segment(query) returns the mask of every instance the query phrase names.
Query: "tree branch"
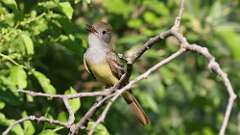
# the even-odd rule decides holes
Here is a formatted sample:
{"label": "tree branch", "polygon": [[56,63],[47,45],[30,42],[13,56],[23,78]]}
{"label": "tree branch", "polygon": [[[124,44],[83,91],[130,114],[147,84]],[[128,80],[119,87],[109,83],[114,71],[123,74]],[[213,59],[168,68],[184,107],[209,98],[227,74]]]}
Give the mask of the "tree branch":
{"label": "tree branch", "polygon": [[75,118],[74,113],[69,103],[68,98],[63,98],[63,101],[66,108],[69,114],[68,122],[67,123],[67,127],[69,127],[70,129],[70,127],[74,122]]}
{"label": "tree branch", "polygon": [[56,95],[44,93],[31,91],[29,90],[22,90],[20,89],[16,91],[18,91],[18,92],[27,94],[33,96],[49,97],[50,98],[59,98],[63,99],[64,98],[71,99],[75,98],[88,97],[105,96],[110,94],[112,92],[111,89],[107,89],[99,91],[89,92],[82,92],[75,94],[64,95],[60,94],[54,94]]}
{"label": "tree branch", "polygon": [[66,123],[56,120],[50,119],[47,118],[42,116],[38,118],[39,117],[33,116],[32,115],[27,117],[26,117],[18,120],[8,127],[3,133],[3,135],[8,135],[8,134],[12,128],[14,128],[16,125],[28,120],[40,122],[47,122],[51,124],[59,125],[67,128],[68,127]]}

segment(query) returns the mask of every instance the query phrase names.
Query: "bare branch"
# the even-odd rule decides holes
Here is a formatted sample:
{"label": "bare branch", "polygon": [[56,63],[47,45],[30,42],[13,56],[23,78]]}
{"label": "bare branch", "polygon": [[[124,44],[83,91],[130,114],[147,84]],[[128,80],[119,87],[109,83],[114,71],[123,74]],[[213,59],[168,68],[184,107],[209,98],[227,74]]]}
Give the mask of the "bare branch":
{"label": "bare branch", "polygon": [[69,103],[68,98],[63,98],[63,101],[66,108],[69,114],[68,123],[67,121],[67,125],[70,129],[70,127],[74,122],[75,118],[74,113]]}
{"label": "bare branch", "polygon": [[114,95],[112,94],[109,95],[103,98],[99,101],[94,104],[81,119],[78,123],[70,128],[71,133],[68,135],[72,135],[77,134],[79,129],[83,129],[86,128],[88,120],[92,117],[103,104]]}
{"label": "bare branch", "polygon": [[180,0],[180,7],[178,15],[175,19],[175,22],[172,28],[172,29],[176,29],[174,30],[179,31],[180,27],[181,19],[183,14],[184,8],[184,0]]}
{"label": "bare branch", "polygon": [[110,94],[111,92],[111,90],[109,89],[105,89],[105,90],[90,92],[82,92],[75,94],[64,95],[60,94],[50,94],[38,92],[36,92],[28,90],[16,90],[19,92],[27,94],[33,96],[39,96],[53,98],[63,98],[61,99],[65,98],[70,99],[74,98],[87,97],[105,96]]}
{"label": "bare branch", "polygon": [[50,119],[43,117],[44,116],[37,118],[39,117],[33,116],[29,116],[18,120],[8,127],[3,133],[3,135],[8,135],[11,129],[15,127],[17,124],[21,124],[23,122],[28,120],[40,122],[47,122],[51,124],[59,125],[67,128],[67,124],[63,122],[56,120]]}
{"label": "bare branch", "polygon": [[97,120],[94,124],[92,128],[92,130],[91,128],[88,134],[89,135],[93,135],[94,132],[98,124],[104,122],[106,116],[110,108],[113,103],[111,99],[108,101],[108,103],[104,110],[101,114]]}

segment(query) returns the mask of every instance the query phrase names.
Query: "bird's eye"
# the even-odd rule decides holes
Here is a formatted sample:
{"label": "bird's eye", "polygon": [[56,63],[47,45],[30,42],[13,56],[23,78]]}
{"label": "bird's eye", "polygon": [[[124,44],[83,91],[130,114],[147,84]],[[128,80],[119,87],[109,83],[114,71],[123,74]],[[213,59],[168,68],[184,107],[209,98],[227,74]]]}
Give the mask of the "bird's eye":
{"label": "bird's eye", "polygon": [[102,34],[106,34],[106,31],[102,31]]}

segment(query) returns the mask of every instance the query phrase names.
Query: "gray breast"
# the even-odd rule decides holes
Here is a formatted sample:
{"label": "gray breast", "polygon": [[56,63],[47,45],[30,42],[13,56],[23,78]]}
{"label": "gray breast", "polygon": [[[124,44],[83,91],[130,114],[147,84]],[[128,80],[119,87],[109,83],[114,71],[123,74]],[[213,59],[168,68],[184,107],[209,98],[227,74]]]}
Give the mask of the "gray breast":
{"label": "gray breast", "polygon": [[87,49],[86,54],[85,56],[88,63],[97,64],[98,64],[102,63],[106,61],[106,53],[105,49],[101,48],[96,48],[98,47],[91,48],[91,47]]}

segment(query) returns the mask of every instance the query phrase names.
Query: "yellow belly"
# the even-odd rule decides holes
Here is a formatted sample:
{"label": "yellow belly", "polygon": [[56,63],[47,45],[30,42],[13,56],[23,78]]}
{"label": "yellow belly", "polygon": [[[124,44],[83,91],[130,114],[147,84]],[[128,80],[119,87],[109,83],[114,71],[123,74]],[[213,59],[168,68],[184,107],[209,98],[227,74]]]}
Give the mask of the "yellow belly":
{"label": "yellow belly", "polygon": [[90,69],[93,74],[97,80],[107,85],[111,85],[112,86],[118,82],[118,80],[114,75],[111,70],[108,64],[109,63],[105,63],[101,64],[89,64]]}

